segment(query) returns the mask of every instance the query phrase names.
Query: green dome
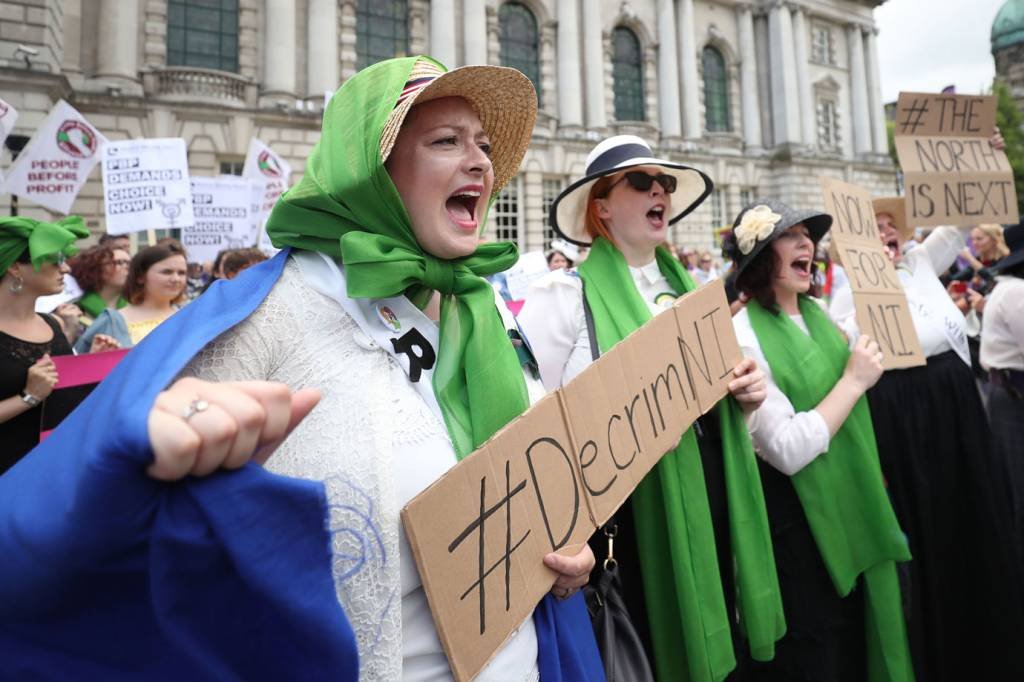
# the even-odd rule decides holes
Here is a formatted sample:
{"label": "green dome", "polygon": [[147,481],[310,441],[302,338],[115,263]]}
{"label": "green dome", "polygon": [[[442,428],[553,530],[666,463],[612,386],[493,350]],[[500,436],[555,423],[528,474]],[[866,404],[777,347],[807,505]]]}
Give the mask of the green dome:
{"label": "green dome", "polygon": [[991,32],[991,50],[995,52],[1024,42],[1024,0],[1007,0],[997,14],[993,22]]}

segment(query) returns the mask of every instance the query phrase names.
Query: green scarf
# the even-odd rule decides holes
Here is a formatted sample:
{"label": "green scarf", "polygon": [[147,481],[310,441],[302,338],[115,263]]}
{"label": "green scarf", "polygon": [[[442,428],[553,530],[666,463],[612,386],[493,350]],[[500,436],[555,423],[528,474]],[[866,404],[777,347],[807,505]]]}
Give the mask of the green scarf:
{"label": "green scarf", "polygon": [[28,249],[31,262],[37,273],[43,263],[56,260],[59,255],[71,256],[78,252],[73,242],[89,236],[89,231],[85,228],[83,220],[80,216],[70,216],[53,223],[17,216],[0,218],[0,275],[4,274],[11,265]]}
{"label": "green scarf", "polygon": [[[676,449],[666,454],[631,495],[658,679],[666,680],[720,681],[736,666],[718,561],[705,481],[696,437],[692,428],[684,434]],[[774,655],[774,644],[786,631],[759,472],[741,410],[731,397],[719,403],[729,509],[732,551],[736,570],[737,607],[755,659],[770,660]],[[605,352],[653,317],[637,290],[623,255],[608,241],[599,237],[579,270],[593,314],[599,347]],[[658,267],[678,296],[696,288],[691,277],[666,250],[659,248],[656,253]]]}
{"label": "green scarf", "polygon": [[[895,562],[911,560],[905,536],[899,526],[884,487],[871,418],[866,399],[862,396],[829,444],[829,449],[791,478],[823,560],[838,594],[847,597],[861,575],[865,589],[865,619],[869,680],[913,681]],[[767,311],[754,300],[747,305],[750,321],[777,384],[798,412],[814,409],[826,396],[843,374],[850,353],[844,339],[823,310],[811,299],[800,296],[799,309],[810,335],[803,333],[788,316]]]}
{"label": "green scarf", "polygon": [[[100,315],[107,307],[107,303],[96,291],[90,291],[83,295],[77,302],[78,307],[87,315],[94,319]],[[127,301],[123,297],[119,295],[116,304],[116,308],[120,309],[127,305]]]}
{"label": "green scarf", "polygon": [[288,246],[322,252],[343,262],[350,298],[384,298],[404,294],[423,306],[433,290],[441,292],[440,338],[433,380],[434,389],[458,458],[467,456],[495,432],[530,405],[520,364],[495,305],[492,287],[481,277],[505,270],[517,261],[517,251],[512,243],[482,243],[470,257],[443,261],[423,251],[414,237],[405,207],[383,164],[379,147],[382,131],[416,61],[425,57],[410,57],[379,62],[350,78],[333,96],[325,112],[321,138],[310,154],[303,179],[276,203],[266,227],[275,247]]}

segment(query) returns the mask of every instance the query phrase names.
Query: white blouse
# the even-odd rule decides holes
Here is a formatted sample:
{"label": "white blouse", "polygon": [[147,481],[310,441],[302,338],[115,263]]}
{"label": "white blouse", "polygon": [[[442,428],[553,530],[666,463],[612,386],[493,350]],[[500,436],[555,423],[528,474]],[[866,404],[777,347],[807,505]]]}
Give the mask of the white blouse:
{"label": "white blouse", "polygon": [[989,296],[985,306],[982,325],[980,360],[982,366],[987,369],[1009,369],[1024,371],[1024,279],[1010,276],[996,277],[997,285]]}
{"label": "white blouse", "polygon": [[[828,449],[830,434],[824,418],[815,410],[797,412],[788,398],[774,381],[769,365],[750,322],[748,310],[744,308],[733,317],[733,323],[738,342],[745,357],[753,358],[764,374],[767,387],[767,397],[758,409],[747,415],[746,421],[756,453],[782,473],[791,476],[799,471]],[[809,332],[801,315],[790,315],[791,320],[805,333]]]}
{"label": "white blouse", "polygon": [[[952,227],[944,226],[935,229],[920,245],[905,253],[896,270],[907,297],[911,315],[924,355],[931,357],[953,349],[969,366],[970,360],[964,315],[959,311],[938,277],[949,269],[965,246],[965,232]],[[835,294],[830,307],[830,313],[837,323],[854,338],[858,335],[852,291],[847,288]]]}
{"label": "white blouse", "polygon": [[[531,285],[517,320],[537,360],[544,387],[549,391],[563,386],[585,369],[593,360],[583,306],[582,281],[574,269],[553,271]],[[677,297],[674,291],[658,267],[655,260],[645,266],[629,269],[637,289],[653,315],[663,312],[671,307]]]}
{"label": "white blouse", "polygon": [[[456,456],[443,424],[419,395],[398,362],[370,338],[336,301],[312,287],[298,261],[304,256],[320,257],[299,252],[291,258],[269,295],[247,319],[222,334],[191,361],[182,374],[217,381],[252,379],[280,381],[293,388],[320,387],[323,399],[266,463],[274,473],[324,482],[328,497],[333,573],[337,596],[355,633],[359,654],[361,679],[419,681],[452,679],[413,557],[398,516],[402,506],[455,464]],[[532,618],[528,618],[476,679],[492,682],[538,680],[536,633]]]}

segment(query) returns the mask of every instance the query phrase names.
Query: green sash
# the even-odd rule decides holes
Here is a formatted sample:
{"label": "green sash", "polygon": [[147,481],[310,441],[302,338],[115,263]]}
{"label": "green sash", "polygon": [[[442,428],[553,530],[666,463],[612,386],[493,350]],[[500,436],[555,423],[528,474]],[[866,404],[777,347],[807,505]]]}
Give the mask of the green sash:
{"label": "green sash", "polygon": [[[899,526],[884,487],[871,418],[866,399],[862,396],[830,443],[828,449],[791,478],[810,525],[811,531],[838,594],[845,597],[854,587],[859,576],[863,576],[869,681],[913,681],[895,562],[911,560],[906,538]],[[798,412],[814,409],[830,392],[843,373],[850,353],[844,339],[823,310],[811,298],[799,297],[799,310],[811,335],[803,333],[788,316],[767,311],[754,300],[747,307],[751,324],[777,384]]]}
{"label": "green sash", "polygon": [[[657,677],[667,681],[718,682],[736,666],[729,621],[724,598],[705,481],[696,437],[692,428],[685,433],[676,449],[666,454],[631,494]],[[748,636],[753,657],[761,661],[774,657],[774,643],[785,633],[785,623],[761,484],[752,447],[740,407],[729,397],[718,405],[722,433],[732,550],[735,562],[737,602],[741,625]],[[637,289],[622,254],[608,241],[598,237],[586,261],[579,268],[593,315],[599,347],[605,352],[653,317]],[[658,267],[679,296],[697,287],[678,261],[661,248],[657,250]]]}

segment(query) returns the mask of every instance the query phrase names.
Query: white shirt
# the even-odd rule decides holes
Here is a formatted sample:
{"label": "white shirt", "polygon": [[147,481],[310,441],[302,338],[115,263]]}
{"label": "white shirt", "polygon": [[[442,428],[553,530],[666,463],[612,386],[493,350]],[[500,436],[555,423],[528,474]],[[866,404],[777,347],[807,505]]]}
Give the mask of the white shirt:
{"label": "white shirt", "polygon": [[[549,391],[563,386],[585,369],[593,361],[582,298],[582,280],[574,269],[555,271],[531,284],[525,303],[517,318],[519,325],[527,339],[537,360],[544,387]],[[654,316],[669,309],[677,297],[672,287],[660,271],[655,260],[647,265],[629,270],[638,291]]]}
{"label": "white shirt", "polygon": [[1010,276],[1001,276],[996,278],[997,285],[989,296],[985,306],[982,324],[980,359],[981,365],[987,369],[1011,369],[1024,371],[1024,279]]}
{"label": "white shirt", "polygon": [[[733,317],[733,323],[739,345],[745,357],[753,358],[764,374],[767,387],[767,397],[758,409],[747,415],[746,422],[757,454],[782,473],[792,476],[828,449],[830,438],[829,429],[823,417],[815,410],[797,412],[788,398],[774,381],[769,365],[750,322],[748,310],[744,308]],[[802,316],[798,314],[789,317],[804,333],[809,333]]]}
{"label": "white shirt", "polygon": [[[969,366],[970,360],[964,316],[955,305],[939,278],[953,263],[966,244],[965,233],[953,227],[944,226],[935,229],[920,245],[905,254],[896,269],[907,299],[911,315],[924,355],[931,357],[953,349]],[[835,294],[830,307],[830,315],[854,339],[858,334],[851,288],[847,288]]]}

